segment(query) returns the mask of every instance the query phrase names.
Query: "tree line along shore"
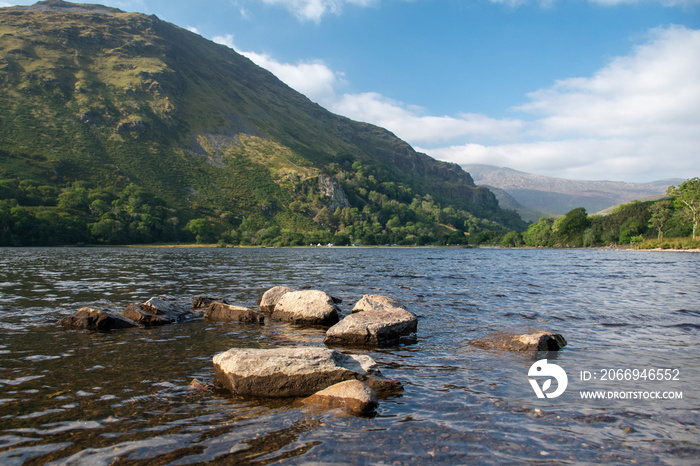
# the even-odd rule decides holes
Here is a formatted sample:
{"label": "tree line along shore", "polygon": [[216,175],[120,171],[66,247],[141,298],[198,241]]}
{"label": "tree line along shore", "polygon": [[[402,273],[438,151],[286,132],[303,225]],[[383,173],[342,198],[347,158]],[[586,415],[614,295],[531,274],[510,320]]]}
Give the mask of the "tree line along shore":
{"label": "tree line along shore", "polygon": [[321,209],[314,219],[316,228],[301,230],[252,218],[243,218],[234,227],[221,218],[195,218],[185,222],[159,200],[133,183],[116,193],[106,189],[91,189],[80,183],[74,183],[59,192],[29,183],[0,184],[0,194],[14,194],[15,198],[0,199],[0,246],[119,245],[259,246],[272,247],[315,246],[483,246],[565,248],[580,247],[633,247],[637,249],[700,249],[697,228],[700,218],[700,178],[692,178],[677,186],[670,186],[665,199],[654,201],[635,201],[621,206],[608,215],[589,215],[583,207],[576,208],[561,217],[543,217],[523,230],[509,230],[493,222],[478,219],[449,207],[443,208],[430,197],[414,197],[412,201],[401,206],[400,215],[383,210],[381,194],[376,197],[373,209],[338,208],[333,212],[326,208]]}

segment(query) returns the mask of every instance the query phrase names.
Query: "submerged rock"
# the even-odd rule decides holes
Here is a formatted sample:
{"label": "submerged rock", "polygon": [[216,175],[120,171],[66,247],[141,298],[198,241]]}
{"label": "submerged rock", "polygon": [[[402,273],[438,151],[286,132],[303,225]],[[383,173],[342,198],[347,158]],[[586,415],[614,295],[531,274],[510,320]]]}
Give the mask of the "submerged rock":
{"label": "submerged rock", "polygon": [[303,290],[284,293],[275,306],[271,316],[274,320],[278,320],[297,324],[320,325],[333,325],[339,321],[339,310],[332,297],[322,291],[316,290]]}
{"label": "submerged rock", "polygon": [[192,299],[192,311],[205,311],[213,303],[217,303],[230,304],[222,297],[197,296]]}
{"label": "submerged rock", "polygon": [[512,351],[557,351],[568,344],[561,334],[545,331],[538,331],[527,334],[518,334],[503,332],[498,332],[479,340],[470,341],[469,344],[475,346],[486,349],[500,349]]}
{"label": "submerged rock", "polygon": [[297,397],[308,396],[337,383],[353,379],[362,381],[379,393],[390,394],[401,390],[400,383],[384,378],[371,357],[364,355],[347,355],[330,349],[315,347],[284,347],[271,349],[232,349],[214,356],[213,361],[216,378],[234,394],[242,396],[265,397]]}
{"label": "submerged rock", "polygon": [[386,309],[368,310],[351,314],[329,329],[323,342],[329,345],[372,346],[382,346],[398,342],[402,336],[408,335],[417,331],[417,317],[410,312],[400,308],[390,308]]}
{"label": "submerged rock", "polygon": [[218,302],[212,302],[203,315],[207,319],[219,321],[232,321],[244,323],[258,323],[262,324],[264,321],[264,317],[261,313],[254,310],[242,307],[225,304]]}
{"label": "submerged rock", "polygon": [[147,326],[155,326],[168,324],[178,322],[192,317],[192,313],[190,309],[184,305],[176,301],[163,298],[152,298],[143,303],[135,303],[129,306],[122,312],[122,316],[129,318],[140,324]]}
{"label": "submerged rock", "polygon": [[407,308],[392,298],[380,295],[364,295],[355,305],[352,310],[352,313],[355,313],[370,310],[399,309],[407,310]]}
{"label": "submerged rock", "polygon": [[107,331],[115,329],[119,329],[135,327],[136,324],[110,311],[93,309],[86,307],[80,309],[73,314],[65,317],[59,320],[58,324],[68,328],[82,330],[90,330]]}
{"label": "submerged rock", "polygon": [[266,291],[262,296],[258,304],[259,304],[260,308],[263,313],[270,314],[273,312],[276,305],[282,296],[287,293],[294,291],[290,288],[282,286],[276,286]]}
{"label": "submerged rock", "polygon": [[369,413],[375,410],[378,406],[377,395],[369,386],[364,383],[357,380],[350,380],[338,383],[318,392],[303,400],[306,403],[322,406],[328,408],[342,408],[352,414],[359,415]]}

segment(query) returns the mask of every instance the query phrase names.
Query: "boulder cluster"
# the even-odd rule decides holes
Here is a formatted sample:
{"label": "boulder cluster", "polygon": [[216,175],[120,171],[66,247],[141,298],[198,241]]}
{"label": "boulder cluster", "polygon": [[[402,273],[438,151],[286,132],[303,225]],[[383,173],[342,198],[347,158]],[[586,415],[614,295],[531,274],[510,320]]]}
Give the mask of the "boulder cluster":
{"label": "boulder cluster", "polygon": [[[257,310],[234,305],[221,297],[198,296],[192,299],[191,305],[180,300],[155,297],[141,303],[133,303],[120,313],[109,310],[83,308],[59,321],[65,328],[106,331],[138,326],[151,327],[186,321],[199,317],[211,320],[261,325],[268,319],[298,325],[326,327],[324,342],[328,348],[310,346],[264,349],[234,348],[213,356],[213,363],[216,381],[238,397],[303,397],[302,402],[326,408],[341,408],[356,415],[374,412],[378,405],[377,400],[402,391],[401,384],[382,375],[373,359],[367,355],[346,354],[334,348],[351,347],[373,348],[392,345],[415,339],[418,318],[403,305],[390,297],[378,295],[365,295],[354,306],[350,314],[341,319],[340,300],[320,290],[296,290],[280,285],[266,291],[259,300]],[[496,334],[471,344],[487,349],[493,348],[517,351],[554,351],[567,344],[561,335],[548,332],[537,332],[526,335]]]}

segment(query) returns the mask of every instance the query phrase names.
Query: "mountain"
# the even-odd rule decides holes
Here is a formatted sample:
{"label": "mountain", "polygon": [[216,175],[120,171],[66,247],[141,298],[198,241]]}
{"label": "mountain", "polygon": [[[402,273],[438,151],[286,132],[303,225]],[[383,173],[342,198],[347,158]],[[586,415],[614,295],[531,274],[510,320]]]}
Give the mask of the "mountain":
{"label": "mountain", "polygon": [[523,220],[531,222],[536,222],[543,217],[553,217],[557,215],[550,212],[525,206],[518,201],[505,190],[491,186],[483,186],[488,188],[495,196],[501,208],[506,210],[515,211]]}
{"label": "mountain", "polygon": [[[477,185],[493,188],[496,193],[501,190],[525,208],[534,210],[534,215],[549,216],[562,215],[578,207],[584,207],[589,213],[595,213],[616,205],[642,199],[663,197],[669,185],[677,185],[684,180],[672,179],[643,183],[635,183],[604,181],[580,181],[549,177],[521,172],[512,169],[478,164],[466,164],[461,166],[471,174]],[[533,221],[538,220],[520,209],[514,207],[526,220]],[[502,204],[500,194],[496,194]]]}
{"label": "mountain", "polygon": [[[182,234],[258,245],[263,238],[286,236],[288,244],[341,234],[352,240],[427,242],[454,231],[521,229],[524,225],[516,213],[501,210],[492,192],[475,185],[470,175],[457,165],[438,161],[417,151],[385,129],[332,114],[236,52],[157,18],[96,5],[83,5],[49,0],[27,7],[0,8],[0,196],[5,232],[0,244],[84,242],[141,242],[183,239]],[[66,236],[47,233],[58,222]]]}

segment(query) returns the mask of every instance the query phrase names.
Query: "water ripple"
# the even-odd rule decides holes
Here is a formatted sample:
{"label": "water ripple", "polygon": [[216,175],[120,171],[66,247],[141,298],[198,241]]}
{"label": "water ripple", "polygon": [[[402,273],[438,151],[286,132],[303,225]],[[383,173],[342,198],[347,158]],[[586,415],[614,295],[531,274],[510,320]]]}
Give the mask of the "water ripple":
{"label": "water ripple", "polygon": [[[534,462],[539,463],[659,462],[680,463],[700,455],[698,389],[683,388],[686,405],[620,402],[586,405],[572,397],[538,401],[525,377],[533,359],[470,346],[470,341],[503,330],[525,331],[544,327],[563,332],[570,346],[551,358],[563,367],[607,367],[611,364],[681,367],[683,387],[700,386],[700,361],[696,344],[700,313],[700,286],[695,279],[698,256],[595,251],[423,249],[209,249],[0,249],[0,328],[5,329],[0,347],[1,464],[111,464],[117,461],[162,464],[284,462],[290,464],[322,464],[341,459],[357,463],[446,464]],[[214,381],[211,356],[232,347],[268,348],[283,345],[323,345],[324,329],[305,329],[272,321],[256,327],[199,320],[155,329],[133,329],[111,333],[65,332],[54,326],[59,318],[85,306],[118,309],[156,295],[188,300],[196,294],[220,295],[239,305],[254,307],[262,292],[275,285],[320,288],[341,299],[344,315],[363,294],[376,293],[394,297],[420,316],[416,341],[396,347],[353,352],[372,355],[386,376],[402,381],[404,394],[382,401],[375,417],[352,418],[300,408],[289,400],[248,400],[217,391],[188,389],[193,378],[205,385]],[[572,391],[581,382],[571,378]]]}

